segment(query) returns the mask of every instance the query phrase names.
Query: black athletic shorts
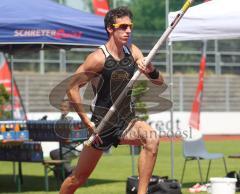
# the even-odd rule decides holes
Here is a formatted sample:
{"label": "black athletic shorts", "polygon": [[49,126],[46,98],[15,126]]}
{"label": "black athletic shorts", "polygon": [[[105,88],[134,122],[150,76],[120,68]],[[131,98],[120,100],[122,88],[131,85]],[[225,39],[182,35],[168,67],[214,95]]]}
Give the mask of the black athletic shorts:
{"label": "black athletic shorts", "polygon": [[[98,143],[93,143],[92,146],[93,147],[96,149],[104,151],[110,150],[111,146],[117,147],[119,145],[120,141],[120,139],[124,131],[127,127],[133,118],[129,117],[126,119],[127,118],[122,118],[118,119],[118,121],[114,123],[107,124],[107,128],[106,126],[99,135],[101,139],[103,142],[102,144]],[[96,127],[99,125],[100,121],[97,117],[93,116],[91,119],[92,122],[94,122]]]}

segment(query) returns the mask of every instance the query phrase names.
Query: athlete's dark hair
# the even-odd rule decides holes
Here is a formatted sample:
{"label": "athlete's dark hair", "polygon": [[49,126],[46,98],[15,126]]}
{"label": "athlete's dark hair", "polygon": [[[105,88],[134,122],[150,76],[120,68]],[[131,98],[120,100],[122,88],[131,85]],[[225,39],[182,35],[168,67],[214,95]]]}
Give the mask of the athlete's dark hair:
{"label": "athlete's dark hair", "polygon": [[107,13],[104,19],[105,29],[108,34],[109,34],[107,30],[108,27],[113,27],[113,25],[116,21],[117,18],[122,18],[120,17],[128,16],[131,20],[133,16],[133,15],[131,11],[126,7],[117,7],[119,8],[112,9]]}

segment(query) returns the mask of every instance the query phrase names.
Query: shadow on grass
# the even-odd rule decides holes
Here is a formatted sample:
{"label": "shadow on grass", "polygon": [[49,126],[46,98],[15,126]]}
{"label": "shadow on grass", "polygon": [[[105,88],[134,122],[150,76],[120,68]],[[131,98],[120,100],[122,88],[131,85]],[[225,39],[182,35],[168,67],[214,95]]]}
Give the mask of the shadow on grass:
{"label": "shadow on grass", "polygon": [[123,180],[118,180],[104,179],[96,179],[90,178],[84,186],[87,187],[95,185],[104,184],[109,184],[119,182],[127,182]]}
{"label": "shadow on grass", "polygon": [[[23,178],[23,183],[21,186],[21,191],[23,192],[36,191],[45,191],[45,181],[44,176],[36,176],[24,175]],[[7,192],[17,193],[17,184],[18,183],[14,182],[14,177],[11,175],[0,175],[0,193],[4,194]],[[83,186],[85,187],[89,187],[94,185],[103,184],[110,184],[116,182],[123,182],[123,180],[119,180],[101,179],[89,179],[85,185]],[[61,183],[56,181],[55,177],[53,176],[49,176],[49,191],[58,191]]]}

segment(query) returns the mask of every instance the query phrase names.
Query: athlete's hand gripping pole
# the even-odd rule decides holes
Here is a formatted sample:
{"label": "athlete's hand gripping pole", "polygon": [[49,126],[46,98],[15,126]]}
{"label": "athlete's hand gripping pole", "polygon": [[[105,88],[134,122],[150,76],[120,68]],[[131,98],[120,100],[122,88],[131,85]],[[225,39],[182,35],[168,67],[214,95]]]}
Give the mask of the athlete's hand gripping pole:
{"label": "athlete's hand gripping pole", "polygon": [[[116,110],[116,109],[125,97],[126,97],[128,92],[132,87],[135,82],[139,77],[141,74],[142,73],[138,70],[137,70],[129,82],[116,100],[109,110],[100,123],[96,129],[94,134],[91,135],[89,139],[84,142],[84,146],[90,146],[96,139],[98,135],[102,130],[104,127],[106,123],[111,117]],[[162,35],[159,39],[158,41],[149,53],[147,57],[145,59],[144,64],[146,65],[150,63],[160,47],[169,36],[170,34],[181,19],[185,13],[191,5],[192,4],[194,0],[187,0],[175,18]]]}

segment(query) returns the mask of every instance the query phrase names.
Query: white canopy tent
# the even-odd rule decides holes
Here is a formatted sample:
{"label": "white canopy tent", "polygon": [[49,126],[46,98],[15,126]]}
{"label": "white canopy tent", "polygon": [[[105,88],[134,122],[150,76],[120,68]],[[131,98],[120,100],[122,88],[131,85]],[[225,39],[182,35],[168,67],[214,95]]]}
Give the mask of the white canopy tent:
{"label": "white canopy tent", "polygon": [[[213,0],[198,5],[190,8],[181,20],[169,37],[170,42],[171,41],[199,40],[216,39],[233,39],[240,38],[240,0]],[[169,12],[169,20],[170,24],[178,12]]]}
{"label": "white canopy tent", "polygon": [[[178,41],[208,40],[227,39],[236,39],[240,38],[240,0],[212,0],[207,2],[191,7],[185,14],[179,23],[170,35],[168,41],[169,48],[170,82],[173,83],[173,73],[172,50],[172,46],[173,42]],[[172,177],[174,177],[174,153],[173,142],[171,145],[171,153],[172,173]],[[178,12],[169,12],[168,16],[169,25],[178,13]],[[170,96],[172,102],[173,100],[173,86],[174,85],[170,84]],[[171,108],[171,127],[173,130],[173,111]]]}

